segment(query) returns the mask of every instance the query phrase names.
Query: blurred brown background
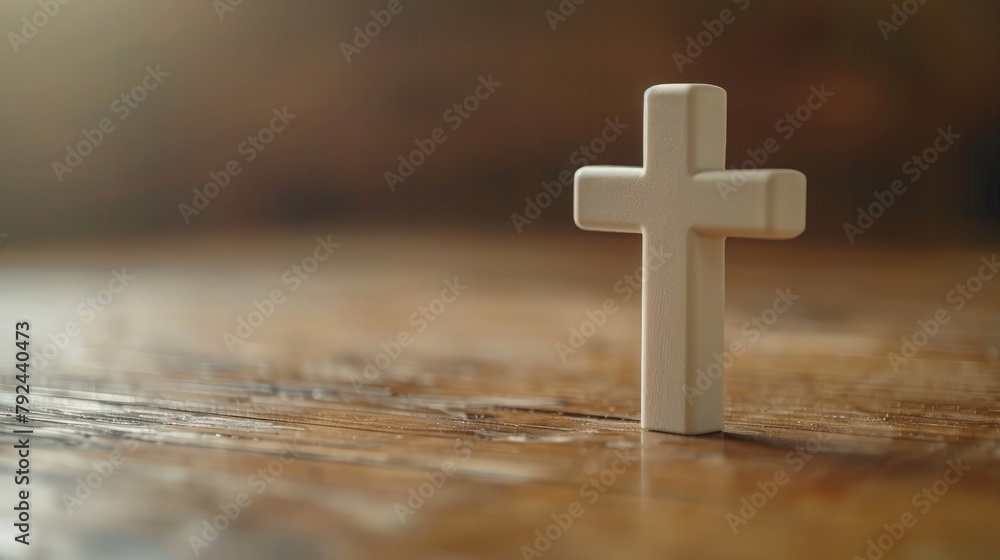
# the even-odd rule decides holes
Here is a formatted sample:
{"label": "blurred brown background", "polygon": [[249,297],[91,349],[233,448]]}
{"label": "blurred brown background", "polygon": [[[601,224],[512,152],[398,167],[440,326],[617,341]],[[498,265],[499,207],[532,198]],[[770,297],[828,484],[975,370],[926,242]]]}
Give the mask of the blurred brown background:
{"label": "blurred brown background", "polygon": [[[640,165],[642,92],[651,84],[707,81],[728,89],[730,96],[729,164],[736,166],[769,137],[778,137],[781,147],[765,166],[801,169],[810,179],[808,236],[846,241],[843,225],[895,179],[905,179],[909,189],[862,239],[923,243],[995,237],[1000,216],[998,76],[1000,5],[990,0],[929,0],[886,38],[878,20],[892,21],[894,4],[911,9],[917,2],[756,0],[670,1],[535,1],[401,0],[401,9],[348,63],[343,50],[389,1],[245,1],[229,10],[225,0],[126,1],[5,0],[0,6],[0,69],[0,232],[21,241],[130,236],[236,228],[266,229],[324,222],[410,229],[480,228],[517,235],[510,218],[563,170],[577,168],[570,155],[601,133],[606,118],[618,117],[631,127],[595,163]],[[448,139],[393,193],[383,175],[437,127],[446,128]],[[178,209],[232,159],[240,159],[243,171],[187,226]],[[962,138],[917,181],[910,183],[901,166],[934,142],[938,128],[951,126]],[[825,85],[835,96],[785,142],[775,131],[775,123],[807,100],[811,87]],[[269,123],[273,109],[285,107],[297,117],[250,163],[238,151],[245,138]],[[106,117],[115,127],[61,182],[52,167]],[[680,73],[673,57],[727,8],[736,18]],[[502,85],[455,131],[443,113],[474,92],[480,77],[491,76]],[[570,194],[564,193],[524,234],[573,229]],[[123,119],[118,97],[142,84],[148,66],[169,73]]]}

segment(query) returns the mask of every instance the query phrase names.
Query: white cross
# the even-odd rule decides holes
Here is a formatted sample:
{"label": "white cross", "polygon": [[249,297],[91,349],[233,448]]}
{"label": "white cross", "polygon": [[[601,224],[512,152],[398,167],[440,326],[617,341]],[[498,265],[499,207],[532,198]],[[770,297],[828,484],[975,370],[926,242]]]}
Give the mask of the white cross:
{"label": "white cross", "polygon": [[[642,233],[644,268],[642,326],[642,428],[680,434],[702,434],[720,431],[723,426],[723,363],[725,296],[725,238],[729,236],[772,239],[791,239],[805,230],[806,177],[793,170],[725,170],[726,122],[726,91],[711,85],[672,84],[652,87],[645,94],[644,168],[593,166],[578,170],[575,181],[575,222],[584,230]],[[654,250],[672,253],[672,262],[653,272],[651,264]],[[699,371],[714,373],[710,387],[697,383]]]}

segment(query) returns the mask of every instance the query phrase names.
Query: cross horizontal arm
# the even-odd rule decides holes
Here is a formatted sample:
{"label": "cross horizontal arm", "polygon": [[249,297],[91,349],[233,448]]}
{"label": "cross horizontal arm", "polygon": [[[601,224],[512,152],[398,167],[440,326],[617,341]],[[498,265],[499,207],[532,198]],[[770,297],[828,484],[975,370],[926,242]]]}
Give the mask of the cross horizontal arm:
{"label": "cross horizontal arm", "polygon": [[604,166],[589,166],[578,170],[575,178],[574,209],[574,220],[581,229],[589,230],[630,233],[640,233],[645,190],[642,186],[644,170],[639,168]]}
{"label": "cross horizontal arm", "polygon": [[801,234],[805,230],[806,200],[806,176],[795,170],[760,170],[740,171],[726,170],[703,172],[694,176],[694,188],[696,192],[695,217],[694,229],[703,235],[767,239],[791,239]]}

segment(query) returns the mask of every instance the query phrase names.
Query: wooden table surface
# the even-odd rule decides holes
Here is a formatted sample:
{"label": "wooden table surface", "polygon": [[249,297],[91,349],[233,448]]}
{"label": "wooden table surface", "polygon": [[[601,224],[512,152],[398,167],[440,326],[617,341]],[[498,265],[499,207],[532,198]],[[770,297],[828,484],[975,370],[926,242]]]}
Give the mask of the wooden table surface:
{"label": "wooden table surface", "polygon": [[[80,326],[31,376],[31,546],[13,543],[14,418],[3,415],[3,555],[11,558],[174,559],[771,558],[997,558],[1000,545],[1000,277],[988,282],[958,310],[953,289],[974,277],[996,248],[891,249],[843,244],[729,242],[726,343],[741,342],[746,351],[726,369],[726,432],[702,438],[639,431],[639,301],[622,288],[639,265],[639,237],[587,234],[561,237],[387,234],[319,230],[271,236],[215,236],[59,247],[0,246],[0,330],[3,334],[1,401],[6,412],[14,407],[14,322],[31,321],[33,355],[60,341],[69,320]],[[893,364],[887,356],[941,309],[949,320],[909,361]],[[281,302],[231,352],[224,337],[277,289]],[[311,272],[292,277],[327,236],[340,246]],[[589,338],[563,361],[556,347],[582,325]],[[583,325],[609,298],[617,310],[596,330]],[[100,292],[122,268],[135,278],[118,294]],[[777,289],[797,297],[785,313],[772,312]],[[450,303],[438,302],[448,282],[464,285]],[[379,352],[401,336],[410,342],[393,357]],[[386,366],[365,376],[366,360]],[[752,326],[754,316],[769,320],[766,330]]]}

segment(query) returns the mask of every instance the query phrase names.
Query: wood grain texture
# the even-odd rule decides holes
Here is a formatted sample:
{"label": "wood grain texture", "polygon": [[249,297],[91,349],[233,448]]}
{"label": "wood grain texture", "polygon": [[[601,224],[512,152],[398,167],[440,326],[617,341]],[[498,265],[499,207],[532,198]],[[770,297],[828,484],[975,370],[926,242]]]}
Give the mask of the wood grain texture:
{"label": "wood grain texture", "polygon": [[[25,550],[5,536],[0,553],[15,558],[439,559],[518,558],[575,502],[583,513],[540,554],[545,558],[854,558],[909,511],[916,520],[885,558],[996,558],[1000,496],[1000,278],[991,281],[959,311],[948,300],[949,291],[975,274],[993,248],[922,251],[829,245],[729,243],[726,341],[746,346],[725,373],[726,429],[722,435],[692,438],[639,431],[639,302],[614,288],[639,265],[639,241],[631,236],[539,237],[411,236],[333,231],[340,248],[293,292],[281,274],[313,253],[319,232],[256,238],[170,239],[127,246],[23,249],[6,244],[0,257],[0,332],[12,332],[14,320],[32,320],[34,353],[70,319],[81,324],[81,334],[32,378],[34,543]],[[222,336],[276,288],[288,298],[231,354]],[[915,357],[894,370],[886,356],[940,308],[951,318]],[[564,363],[554,348],[609,298],[621,308]],[[243,491],[253,500],[197,557],[188,540]],[[76,310],[124,266],[135,280],[89,323]],[[469,287],[421,333],[409,318],[455,279]],[[124,460],[70,513],[63,500],[117,450]],[[779,288],[800,297],[757,338],[744,325],[770,308]],[[363,369],[403,331],[413,338],[384,372],[366,381]],[[7,411],[13,405],[13,352],[0,352],[4,370],[0,400]],[[6,414],[1,463],[8,474],[14,469],[10,416]],[[948,491],[925,511],[912,497],[936,483]],[[758,501],[780,470],[785,482],[752,515],[741,500]],[[950,461],[969,468],[955,484],[942,483]],[[431,494],[408,515],[410,492]],[[262,490],[259,469],[281,470]],[[14,485],[5,475],[2,493],[13,499]]]}

